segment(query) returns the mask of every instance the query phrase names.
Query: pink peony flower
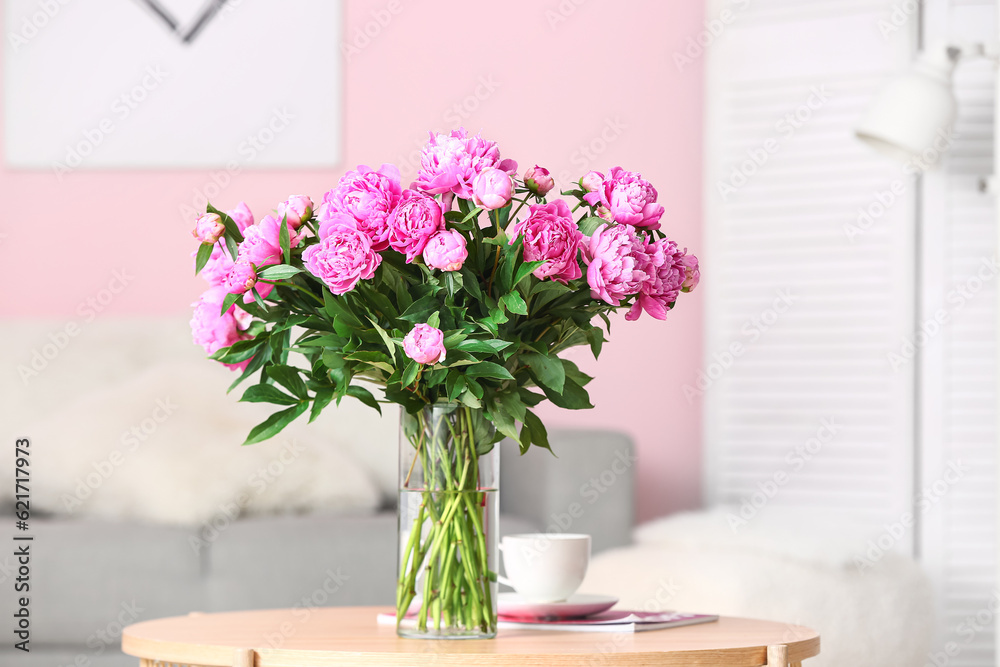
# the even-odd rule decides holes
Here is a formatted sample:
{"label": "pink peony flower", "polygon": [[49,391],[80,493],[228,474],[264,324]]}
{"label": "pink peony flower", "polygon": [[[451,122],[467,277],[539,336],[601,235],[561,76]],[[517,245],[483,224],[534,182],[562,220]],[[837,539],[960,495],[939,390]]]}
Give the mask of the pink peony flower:
{"label": "pink peony flower", "polygon": [[580,179],[580,184],[583,189],[588,192],[597,192],[603,187],[604,175],[600,172],[594,171],[590,171]]}
{"label": "pink peony flower", "polygon": [[428,241],[422,253],[424,261],[427,266],[445,271],[456,271],[461,269],[468,254],[465,237],[456,230],[442,230],[433,235]]}
{"label": "pink peony flower", "polygon": [[[221,285],[226,276],[232,268],[233,262],[224,243],[219,242],[215,245],[209,259],[203,268],[199,275],[207,281],[212,286],[216,286]],[[196,258],[196,252],[191,255]]]}
{"label": "pink peony flower", "polygon": [[424,323],[416,325],[405,337],[403,341],[403,350],[407,357],[421,364],[432,364],[444,362],[446,355],[446,351],[443,341],[443,331]]}
{"label": "pink peony flower", "polygon": [[304,195],[291,195],[288,199],[280,204],[277,209],[277,218],[279,221],[285,218],[292,229],[298,229],[301,225],[303,221],[307,220],[312,216],[313,204],[310,198]]}
{"label": "pink peony flower", "polygon": [[[257,223],[248,227],[244,231],[244,241],[239,244],[237,261],[245,261],[253,264],[258,268],[279,263],[282,259],[282,252],[280,244],[280,234],[281,222],[273,216],[267,215]],[[296,234],[295,230],[289,225],[290,247],[296,247],[304,234]]]}
{"label": "pink peony flower", "polygon": [[473,199],[476,204],[486,210],[495,210],[504,207],[511,199],[513,192],[513,181],[507,173],[497,168],[489,167],[481,171],[475,178],[473,182]]}
{"label": "pink peony flower", "polygon": [[681,290],[686,277],[685,267],[683,262],[684,252],[679,250],[674,242],[666,238],[645,244],[645,265],[643,269],[646,276],[640,288],[639,295],[626,315],[626,320],[637,321],[643,310],[656,319],[663,320],[677,298]]}
{"label": "pink peony flower", "polygon": [[336,187],[325,194],[323,203],[319,209],[320,237],[323,237],[323,224],[341,214],[351,215],[357,223],[357,228],[369,236],[375,250],[380,252],[389,246],[388,239],[389,234],[388,219],[392,211],[397,204],[401,195],[400,174],[398,168],[390,164],[384,164],[376,171],[363,165],[343,176]]}
{"label": "pink peony flower", "polygon": [[544,196],[554,187],[554,180],[549,171],[545,168],[536,165],[524,174],[524,183],[533,194]]}
{"label": "pink peony flower", "polygon": [[517,164],[512,159],[501,160],[499,150],[495,142],[485,140],[479,135],[470,137],[464,127],[447,134],[431,133],[429,142],[422,151],[420,169],[413,187],[432,194],[453,193],[465,199],[472,199],[473,193],[472,187],[475,177],[484,169],[494,167],[511,175],[516,174]]}
{"label": "pink peony flower", "polygon": [[609,210],[612,217],[616,222],[641,227],[656,229],[660,227],[659,221],[664,211],[663,207],[656,203],[657,193],[654,187],[637,172],[630,172],[615,166],[597,190],[584,195],[584,199],[591,205],[603,204]]}
{"label": "pink peony flower", "polygon": [[583,237],[572,217],[572,213],[564,200],[557,200],[551,203],[531,206],[529,215],[526,220],[514,223],[508,227],[507,233],[510,238],[510,243],[514,243],[517,237],[523,236],[523,256],[526,261],[547,261],[542,265],[532,272],[539,279],[549,278],[564,283],[582,277],[581,268],[577,260],[578,252]]}
{"label": "pink peony flower", "polygon": [[619,307],[621,298],[638,293],[646,277],[644,269],[649,264],[644,241],[638,237],[633,227],[626,225],[607,226],[602,224],[584,244],[584,261],[588,264],[587,279],[593,297]]}
{"label": "pink peony flower", "polygon": [[302,255],[307,270],[322,281],[334,294],[341,295],[354,289],[359,280],[372,278],[381,261],[381,256],[374,250],[371,239],[366,233],[359,228],[354,218],[346,214],[340,214],[327,220],[319,243],[308,247]]}
{"label": "pink peony flower", "polygon": [[233,219],[241,233],[248,227],[254,224],[254,216],[245,202],[241,202],[234,208],[225,212]]}
{"label": "pink peony flower", "polygon": [[202,243],[216,243],[225,232],[225,227],[220,216],[214,213],[207,213],[202,215],[197,219],[195,228],[192,232],[193,236]]}
{"label": "pink peony flower", "polygon": [[[190,323],[194,342],[202,346],[209,356],[220,349],[249,338],[244,332],[249,327],[251,316],[244,311],[233,306],[220,315],[220,311],[227,291],[223,286],[215,286],[208,289],[193,305],[195,309]],[[233,370],[242,370],[248,365],[250,360],[236,364],[226,364]]]}
{"label": "pink peony flower", "polygon": [[[237,261],[232,267],[224,279],[222,284],[230,294],[244,294],[253,288],[257,281],[257,275],[252,265],[246,261]],[[266,285],[266,287],[274,287],[271,285]]]}
{"label": "pink peony flower", "polygon": [[406,255],[406,260],[409,264],[422,253],[430,237],[437,232],[445,229],[442,207],[432,196],[409,189],[403,192],[398,204],[388,219],[390,246],[397,251]]}

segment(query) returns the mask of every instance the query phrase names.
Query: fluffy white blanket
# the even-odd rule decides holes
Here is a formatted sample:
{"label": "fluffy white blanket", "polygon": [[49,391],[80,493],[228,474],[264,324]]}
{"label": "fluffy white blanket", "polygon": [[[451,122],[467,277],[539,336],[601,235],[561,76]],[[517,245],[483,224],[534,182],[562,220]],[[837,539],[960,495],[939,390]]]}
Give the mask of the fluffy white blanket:
{"label": "fluffy white blanket", "polygon": [[637,528],[636,545],[602,553],[594,558],[581,591],[618,595],[624,608],[669,609],[759,618],[787,623],[790,642],[796,635],[793,625],[810,626],[821,634],[822,654],[806,664],[869,667],[922,667],[927,661],[933,616],[930,584],[918,565],[907,557],[889,553],[863,574],[853,565],[852,557],[866,543],[862,535],[815,513],[787,512],[769,507],[767,520],[761,515],[735,534],[728,526],[725,511],[684,513]]}

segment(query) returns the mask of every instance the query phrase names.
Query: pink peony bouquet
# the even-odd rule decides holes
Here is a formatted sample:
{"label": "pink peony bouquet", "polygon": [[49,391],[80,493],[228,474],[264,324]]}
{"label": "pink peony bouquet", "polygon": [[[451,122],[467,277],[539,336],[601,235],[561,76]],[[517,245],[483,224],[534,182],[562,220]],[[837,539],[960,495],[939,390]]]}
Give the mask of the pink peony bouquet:
{"label": "pink peony bouquet", "polygon": [[585,387],[590,378],[558,353],[586,343],[597,357],[606,338],[596,319],[610,329],[609,313],[622,309],[630,322],[645,314],[663,321],[680,294],[699,284],[699,262],[660,231],[664,210],[651,183],[637,173],[616,166],[605,173],[591,171],[561,193],[564,198],[549,197],[555,185],[549,170],[534,164],[520,179],[515,161],[502,158],[497,144],[462,130],[429,136],[415,181],[406,189],[394,165],[351,170],[316,204],[306,195],[293,195],[258,221],[244,203],[226,212],[211,207],[195,223],[196,269],[211,285],[195,304],[192,332],[211,357],[241,372],[234,386],[260,371],[262,380],[246,388],[241,400],[272,403],[283,408],[250,432],[247,443],[267,439],[308,410],[313,418],[331,402],[350,395],[377,409],[383,401],[399,403],[411,414],[436,403],[453,402],[481,410],[500,436],[513,437],[525,451],[532,444],[548,448],[546,430],[530,410],[544,399],[568,409],[592,408]]}

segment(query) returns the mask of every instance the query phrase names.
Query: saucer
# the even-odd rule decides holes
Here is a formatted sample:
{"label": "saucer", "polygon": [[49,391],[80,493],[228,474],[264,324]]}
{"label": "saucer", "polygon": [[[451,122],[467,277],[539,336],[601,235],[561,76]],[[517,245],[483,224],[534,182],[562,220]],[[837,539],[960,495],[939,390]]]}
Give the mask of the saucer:
{"label": "saucer", "polygon": [[581,618],[608,610],[618,602],[618,598],[604,595],[576,594],[562,602],[541,603],[529,602],[523,599],[515,592],[506,592],[498,594],[497,605],[499,617],[514,618],[526,618],[555,620]]}

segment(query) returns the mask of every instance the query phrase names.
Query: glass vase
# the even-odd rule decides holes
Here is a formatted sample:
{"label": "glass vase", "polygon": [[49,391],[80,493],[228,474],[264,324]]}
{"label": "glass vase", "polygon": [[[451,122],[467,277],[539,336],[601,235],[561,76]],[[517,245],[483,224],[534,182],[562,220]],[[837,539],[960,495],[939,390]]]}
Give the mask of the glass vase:
{"label": "glass vase", "polygon": [[495,428],[480,410],[460,404],[436,404],[414,414],[402,413],[399,446],[400,470],[398,528],[397,634],[413,638],[493,638],[496,634],[498,495],[499,454],[494,442]]}

